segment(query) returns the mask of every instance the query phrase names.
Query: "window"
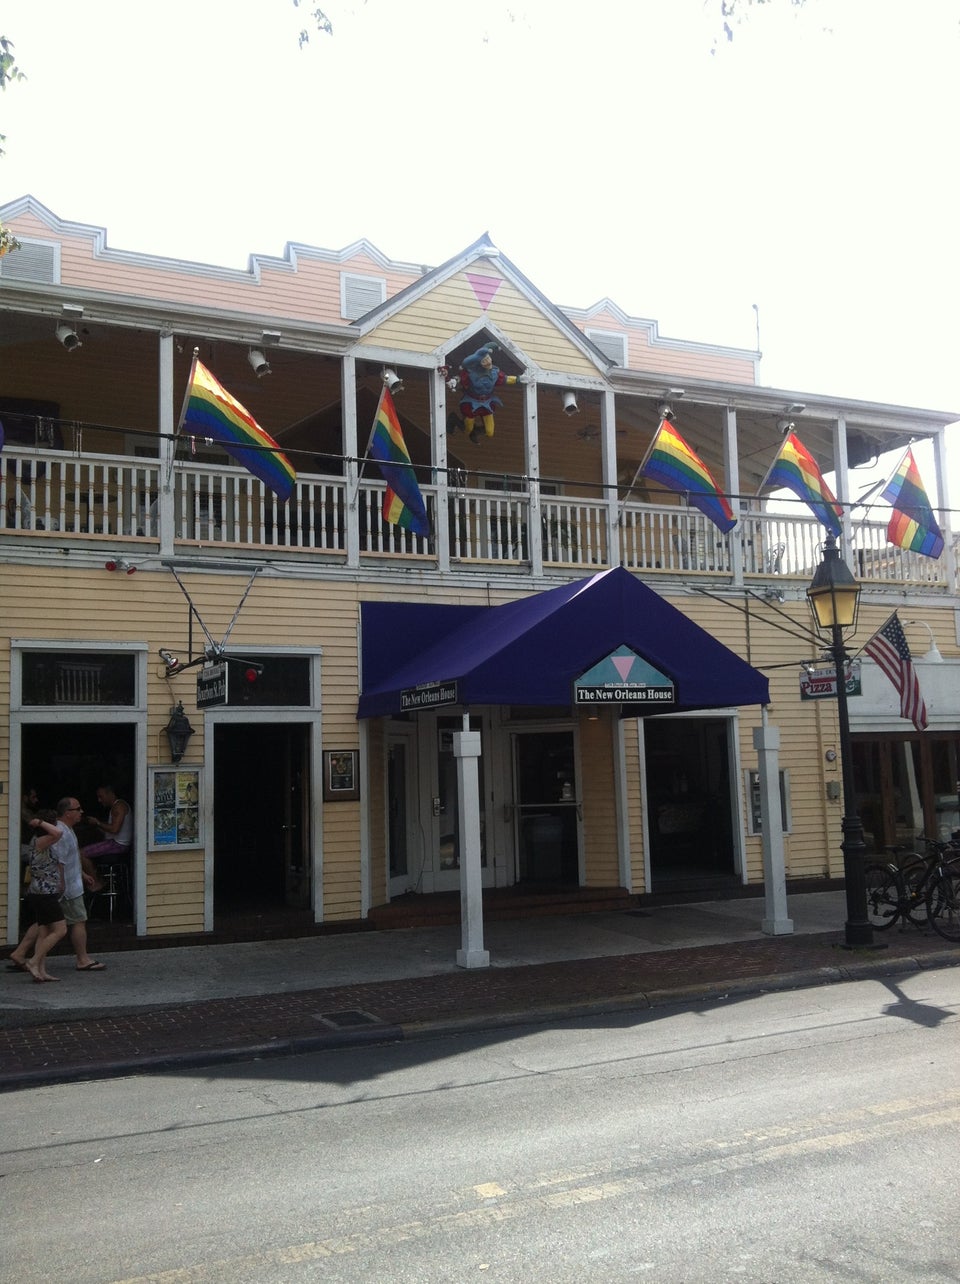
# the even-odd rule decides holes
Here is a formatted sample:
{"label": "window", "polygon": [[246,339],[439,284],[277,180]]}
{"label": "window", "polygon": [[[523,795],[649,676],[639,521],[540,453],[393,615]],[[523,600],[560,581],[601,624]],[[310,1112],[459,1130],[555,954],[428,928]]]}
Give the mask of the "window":
{"label": "window", "polygon": [[136,704],[136,653],[120,651],[91,652],[70,649],[66,651],[24,651],[22,662],[22,702],[24,706],[132,706]]}
{"label": "window", "polygon": [[247,656],[230,654],[227,705],[232,706],[309,706],[311,702],[311,666],[309,657],[277,654]]}
{"label": "window", "polygon": [[11,252],[0,258],[0,278],[12,281],[26,281],[47,284],[60,284],[60,245],[56,242],[50,242],[27,238],[18,238],[21,248]]}
{"label": "window", "polygon": [[358,319],[386,300],[386,281],[382,278],[346,273],[341,273],[341,314],[349,320]]}
{"label": "window", "polygon": [[628,366],[628,338],[626,334],[606,330],[586,329],[585,334],[604,355],[618,365],[624,367]]}
{"label": "window", "polygon": [[[762,833],[760,806],[760,790],[759,771],[749,770],[745,771],[749,806],[749,834],[758,835]],[[782,829],[784,833],[790,832],[792,825],[790,810],[789,785],[789,772],[781,769],[779,776]]]}

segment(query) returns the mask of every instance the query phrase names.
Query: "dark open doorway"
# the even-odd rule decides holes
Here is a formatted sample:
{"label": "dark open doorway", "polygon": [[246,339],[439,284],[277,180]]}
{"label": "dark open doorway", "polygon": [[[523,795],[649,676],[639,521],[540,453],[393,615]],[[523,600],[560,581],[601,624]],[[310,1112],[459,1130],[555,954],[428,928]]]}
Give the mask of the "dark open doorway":
{"label": "dark open doorway", "polygon": [[[36,787],[43,807],[54,807],[60,797],[75,795],[89,814],[101,815],[95,792],[99,785],[112,784],[120,797],[128,802],[136,815],[138,802],[135,795],[136,761],[135,726],[122,723],[72,723],[60,718],[54,723],[23,725],[21,737],[21,782],[12,782],[18,801],[22,790],[31,786]],[[84,832],[79,828],[78,836],[83,842]],[[100,834],[91,834],[91,841]]]}
{"label": "dark open doorway", "polygon": [[651,717],[645,724],[648,818],[652,892],[714,890],[738,882],[735,863],[729,747],[726,720],[709,718],[659,720]]}
{"label": "dark open doorway", "polygon": [[216,919],[239,912],[261,913],[280,909],[308,909],[311,902],[311,865],[309,857],[309,727],[302,723],[262,724],[219,723],[214,730],[214,907]]}

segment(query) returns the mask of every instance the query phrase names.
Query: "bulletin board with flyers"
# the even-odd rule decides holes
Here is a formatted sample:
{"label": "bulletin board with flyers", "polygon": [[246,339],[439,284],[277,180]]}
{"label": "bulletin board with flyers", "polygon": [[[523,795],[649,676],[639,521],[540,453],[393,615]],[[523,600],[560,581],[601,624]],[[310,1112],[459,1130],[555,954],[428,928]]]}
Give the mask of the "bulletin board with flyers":
{"label": "bulletin board with flyers", "polygon": [[199,768],[183,768],[167,765],[149,767],[149,830],[148,847],[151,851],[175,849],[194,849],[203,845],[202,819],[201,772]]}

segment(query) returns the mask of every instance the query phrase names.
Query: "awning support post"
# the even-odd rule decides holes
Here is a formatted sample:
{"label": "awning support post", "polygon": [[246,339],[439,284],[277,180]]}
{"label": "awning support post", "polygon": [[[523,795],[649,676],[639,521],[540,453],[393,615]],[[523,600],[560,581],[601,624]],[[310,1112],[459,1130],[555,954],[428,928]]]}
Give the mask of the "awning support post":
{"label": "awning support post", "polygon": [[767,724],[767,711],[764,706],[762,713],[762,725],[753,729],[753,743],[758,755],[762,852],[764,877],[764,916],[761,926],[764,933],[772,935],[791,934],[795,928],[788,914],[785,875],[785,863],[779,776],[780,728]]}
{"label": "awning support post", "polygon": [[[456,963],[463,968],[482,968],[490,966],[490,956],[483,944],[483,921],[479,781],[478,760],[481,753],[481,732],[465,729],[453,734],[453,751],[457,764],[460,807],[458,821],[459,832],[461,919],[462,944],[456,955]],[[469,726],[468,715],[464,715],[465,728]]]}

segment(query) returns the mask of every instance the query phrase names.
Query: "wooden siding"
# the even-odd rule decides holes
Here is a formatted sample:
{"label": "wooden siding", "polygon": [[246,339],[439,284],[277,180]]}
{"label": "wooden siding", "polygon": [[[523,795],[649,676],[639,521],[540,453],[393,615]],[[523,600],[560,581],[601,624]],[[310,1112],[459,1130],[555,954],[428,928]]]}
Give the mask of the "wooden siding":
{"label": "wooden siding", "polygon": [[583,330],[606,330],[627,336],[628,350],[628,367],[632,369],[674,375],[679,378],[694,378],[751,385],[756,382],[755,361],[749,357],[736,355],[708,345],[663,338],[657,334],[655,325],[650,322],[624,321],[607,310],[584,320],[578,316],[574,322]]}
{"label": "wooden siding", "polygon": [[598,887],[619,887],[621,882],[619,864],[617,814],[612,795],[616,770],[611,721],[604,717],[593,720],[584,718],[579,721],[581,776],[580,794],[583,814],[583,838],[586,856],[585,885]]}
{"label": "wooden siding", "polygon": [[452,337],[475,321],[490,320],[527,357],[544,370],[599,377],[599,370],[558,328],[556,321],[546,315],[488,263],[470,270],[500,276],[503,281],[487,310],[482,308],[465,273],[460,273],[434,287],[429,294],[413,302],[377,327],[364,339],[367,344],[427,353],[448,346]]}

